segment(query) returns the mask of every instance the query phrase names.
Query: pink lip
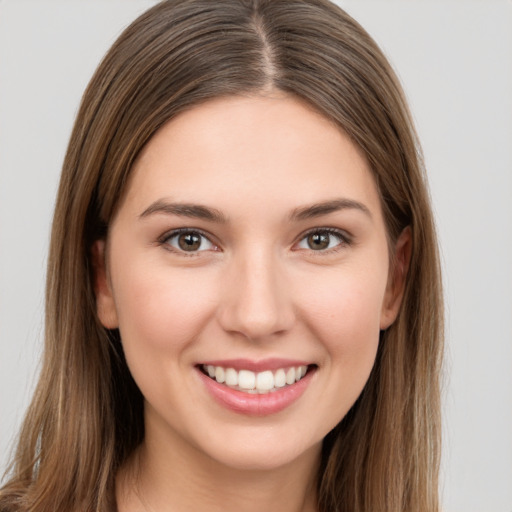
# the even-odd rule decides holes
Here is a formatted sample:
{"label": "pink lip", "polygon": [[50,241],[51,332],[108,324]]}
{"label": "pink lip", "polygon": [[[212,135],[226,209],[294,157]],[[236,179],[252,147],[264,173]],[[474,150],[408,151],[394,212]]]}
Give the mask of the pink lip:
{"label": "pink lip", "polygon": [[270,358],[258,361],[253,361],[253,360],[238,358],[240,359],[221,360],[203,361],[198,365],[205,365],[220,366],[224,368],[233,368],[238,371],[243,369],[255,372],[259,372],[268,370],[273,371],[281,368],[285,368],[301,366],[308,366],[310,362],[289,359],[275,358]]}
{"label": "pink lip", "polygon": [[[270,392],[265,394],[255,394],[245,393],[228,387],[219,383],[205,374],[197,367],[197,372],[207,390],[219,404],[234,412],[251,416],[264,416],[277,413],[287,408],[299,399],[305,391],[310,383],[316,369],[311,369],[303,378],[294,384],[282,388],[274,392]],[[218,366],[224,366],[224,364],[215,364]],[[288,366],[296,366],[294,363]],[[278,366],[278,368],[283,368],[283,366]],[[226,367],[234,367],[229,365]]]}

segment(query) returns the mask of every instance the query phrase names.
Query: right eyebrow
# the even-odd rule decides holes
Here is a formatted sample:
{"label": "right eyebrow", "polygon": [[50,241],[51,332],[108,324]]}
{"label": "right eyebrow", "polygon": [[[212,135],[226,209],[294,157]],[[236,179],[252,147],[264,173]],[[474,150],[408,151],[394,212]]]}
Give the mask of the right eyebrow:
{"label": "right eyebrow", "polygon": [[351,209],[362,212],[371,219],[372,215],[368,207],[361,202],[346,198],[340,198],[298,208],[294,209],[291,215],[291,220],[305,220],[325,215],[342,210]]}
{"label": "right eyebrow", "polygon": [[142,219],[154,214],[161,214],[174,215],[182,217],[186,217],[205,220],[220,223],[226,223],[227,219],[222,212],[216,209],[197,204],[189,203],[174,203],[159,199],[153,203],[140,214],[138,218]]}

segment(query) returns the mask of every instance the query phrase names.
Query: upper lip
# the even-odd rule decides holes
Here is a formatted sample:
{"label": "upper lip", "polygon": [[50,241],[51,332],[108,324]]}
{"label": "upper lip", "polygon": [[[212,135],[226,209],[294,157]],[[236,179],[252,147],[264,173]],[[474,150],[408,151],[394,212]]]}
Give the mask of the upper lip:
{"label": "upper lip", "polygon": [[283,368],[302,366],[308,366],[313,363],[308,361],[292,359],[276,358],[269,358],[255,361],[255,360],[240,358],[235,359],[221,360],[213,360],[201,361],[198,365],[204,365],[219,366],[225,368],[232,368],[238,371],[241,370],[249,370],[255,372],[259,372],[267,370],[273,371]]}

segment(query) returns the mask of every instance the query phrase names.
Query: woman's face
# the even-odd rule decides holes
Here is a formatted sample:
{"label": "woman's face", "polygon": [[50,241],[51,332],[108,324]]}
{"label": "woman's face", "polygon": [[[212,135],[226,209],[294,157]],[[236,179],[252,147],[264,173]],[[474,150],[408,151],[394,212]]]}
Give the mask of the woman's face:
{"label": "woman's face", "polygon": [[[233,468],[269,468],[281,466],[318,451],[324,436],[343,418],[363,389],[374,363],[380,332],[395,319],[400,297],[400,280],[390,278],[387,238],[377,190],[364,156],[340,129],[296,99],[281,94],[268,97],[238,97],[218,99],[196,107],[169,122],[152,138],[135,165],[125,197],[110,227],[107,245],[97,242],[97,302],[100,319],[107,328],[119,327],[128,366],[145,399],[146,442],[160,449],[216,461]],[[107,263],[105,273],[101,264],[104,249]]]}

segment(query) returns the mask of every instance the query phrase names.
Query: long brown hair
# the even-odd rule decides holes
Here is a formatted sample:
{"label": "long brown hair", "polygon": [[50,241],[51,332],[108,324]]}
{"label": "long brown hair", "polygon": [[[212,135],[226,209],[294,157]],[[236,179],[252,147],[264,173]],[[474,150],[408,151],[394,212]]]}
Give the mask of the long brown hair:
{"label": "long brown hair", "polygon": [[397,320],[381,337],[376,362],[365,389],[348,414],[324,441],[322,465],[317,479],[320,512],[437,512],[440,438],[439,382],[442,348],[442,307],[440,274],[435,232],[419,146],[401,87],[381,51],[364,30],[342,10],[325,0],[167,0],[150,9],[123,32],[101,63],[84,94],[64,162],[53,225],[47,277],[45,351],[40,380],[21,433],[17,453],[0,496],[0,510],[43,512],[105,511],[115,509],[114,488],[115,472],[144,437],[143,399],[126,366],[117,330],[106,331],[97,319],[90,250],[94,241],[105,236],[139,152],[161,126],[185,109],[219,96],[253,94],[273,88],[300,98],[342,128],[365,153],[379,189],[390,243],[409,225],[412,235],[412,254],[402,306]]}

